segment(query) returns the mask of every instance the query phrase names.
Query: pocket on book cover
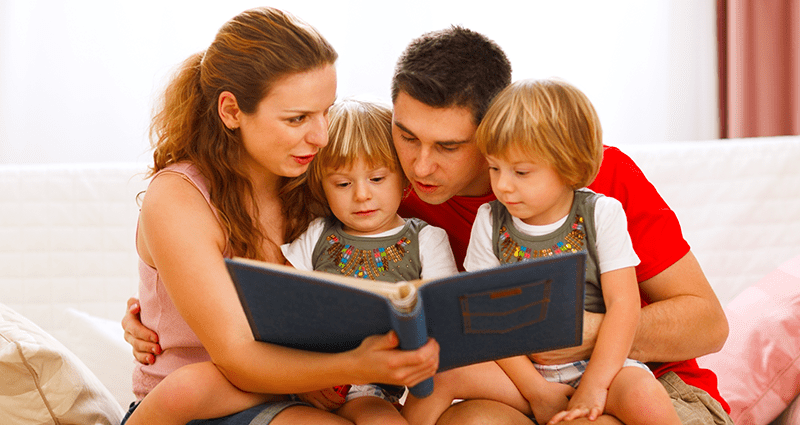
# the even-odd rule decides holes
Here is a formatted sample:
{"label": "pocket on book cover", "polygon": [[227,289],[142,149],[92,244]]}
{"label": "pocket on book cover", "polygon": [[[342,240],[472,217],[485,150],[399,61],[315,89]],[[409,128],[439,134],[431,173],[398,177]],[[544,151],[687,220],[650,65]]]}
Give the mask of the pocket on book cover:
{"label": "pocket on book cover", "polygon": [[505,333],[538,323],[545,319],[550,298],[551,279],[544,279],[536,282],[494,290],[468,294],[459,297],[461,308],[465,334]]}

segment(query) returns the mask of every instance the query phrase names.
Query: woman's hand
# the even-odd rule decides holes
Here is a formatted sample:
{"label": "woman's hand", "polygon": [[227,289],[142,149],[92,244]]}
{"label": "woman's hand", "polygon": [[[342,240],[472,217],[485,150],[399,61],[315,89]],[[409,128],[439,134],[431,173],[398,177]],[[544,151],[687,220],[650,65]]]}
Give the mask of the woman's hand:
{"label": "woman's hand", "polygon": [[356,360],[354,370],[355,374],[353,384],[381,383],[396,385],[413,386],[434,375],[438,369],[439,355],[439,345],[435,340],[429,339],[426,344],[416,350],[398,350],[399,341],[395,332],[391,331],[386,334],[367,337],[353,352]]}
{"label": "woman's hand", "polygon": [[161,353],[162,349],[158,343],[158,335],[154,332],[142,324],[140,317],[140,307],[138,298],[129,298],[127,302],[127,310],[121,322],[124,333],[124,338],[132,347],[133,354],[136,360],[146,365],[155,363],[155,356]]}

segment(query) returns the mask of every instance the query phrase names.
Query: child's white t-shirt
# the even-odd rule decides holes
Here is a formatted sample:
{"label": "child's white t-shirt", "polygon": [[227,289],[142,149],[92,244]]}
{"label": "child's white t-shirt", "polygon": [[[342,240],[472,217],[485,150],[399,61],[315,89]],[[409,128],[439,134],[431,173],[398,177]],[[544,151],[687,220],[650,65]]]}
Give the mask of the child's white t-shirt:
{"label": "child's white t-shirt", "polygon": [[[422,279],[435,279],[450,276],[458,273],[458,271],[447,234],[442,228],[427,225],[419,231],[419,245]],[[313,270],[312,254],[325,226],[325,218],[316,218],[309,226],[307,230],[294,241],[281,246],[282,251],[287,260],[296,268],[302,270]],[[404,224],[388,231],[373,235],[363,235],[363,237],[381,237],[390,236],[397,233],[403,229]]]}

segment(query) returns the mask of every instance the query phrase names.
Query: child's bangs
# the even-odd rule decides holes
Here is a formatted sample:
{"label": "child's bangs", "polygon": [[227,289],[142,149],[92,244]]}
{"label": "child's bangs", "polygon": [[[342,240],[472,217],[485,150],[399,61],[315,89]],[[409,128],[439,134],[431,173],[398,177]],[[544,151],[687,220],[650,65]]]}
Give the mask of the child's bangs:
{"label": "child's bangs", "polygon": [[509,152],[515,149],[519,152],[540,157],[547,155],[547,150],[542,147],[543,142],[547,137],[540,124],[517,98],[513,98],[505,107],[496,109],[489,119],[486,126],[481,126],[478,137],[478,146],[484,155],[489,155],[507,159]]}

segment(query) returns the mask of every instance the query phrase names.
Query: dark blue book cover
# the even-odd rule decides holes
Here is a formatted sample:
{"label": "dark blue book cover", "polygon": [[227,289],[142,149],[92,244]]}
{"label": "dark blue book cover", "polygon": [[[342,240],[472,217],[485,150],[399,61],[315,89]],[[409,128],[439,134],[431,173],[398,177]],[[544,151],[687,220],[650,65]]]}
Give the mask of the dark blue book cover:
{"label": "dark blue book cover", "polygon": [[[475,272],[466,272],[438,280],[390,283],[340,276],[319,272],[299,271],[291,267],[235,258],[226,262],[256,340],[310,351],[341,352],[356,348],[366,336],[385,333],[393,329],[397,332],[402,349],[416,349],[432,336],[440,345],[440,371],[456,367],[518,355],[579,345],[582,340],[584,282],[586,253],[579,252],[536,259]],[[427,381],[411,389],[415,396],[426,396],[432,389],[432,382]]]}

